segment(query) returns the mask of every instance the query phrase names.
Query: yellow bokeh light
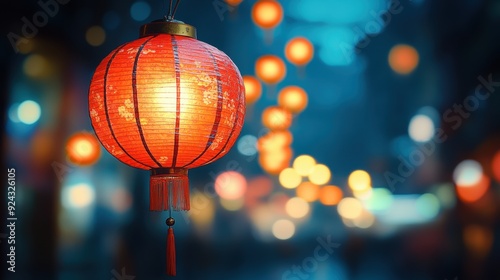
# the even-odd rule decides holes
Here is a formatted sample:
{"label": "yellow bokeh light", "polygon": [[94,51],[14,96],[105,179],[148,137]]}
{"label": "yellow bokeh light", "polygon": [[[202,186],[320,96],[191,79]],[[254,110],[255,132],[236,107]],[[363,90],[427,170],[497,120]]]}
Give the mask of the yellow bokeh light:
{"label": "yellow bokeh light", "polygon": [[195,225],[199,230],[204,230],[211,225],[214,218],[215,212],[215,206],[214,202],[211,197],[199,191],[194,190],[191,195],[191,207],[195,209],[201,209],[197,211],[192,211],[189,216],[190,219]]}
{"label": "yellow bokeh light", "polygon": [[306,216],[309,212],[310,211],[310,207],[308,203],[303,199],[298,197],[295,197],[288,200],[285,206],[285,209],[288,215],[293,218],[302,218]]}
{"label": "yellow bokeh light", "polygon": [[331,173],[329,168],[325,165],[321,164],[316,164],[312,169],[308,177],[311,182],[317,185],[322,185],[328,183],[331,178]]}
{"label": "yellow bokeh light", "polygon": [[256,25],[262,28],[267,29],[273,28],[277,26],[281,22],[283,18],[283,9],[281,5],[278,1],[272,0],[258,0],[254,5],[252,9],[252,19]]}
{"label": "yellow bokeh light", "polygon": [[246,178],[241,174],[237,172],[233,171],[229,171],[222,173],[216,178],[215,183],[215,190],[220,197],[225,199],[230,200],[240,199],[244,194],[246,190],[247,186]]}
{"label": "yellow bokeh light", "polygon": [[292,143],[293,139],[291,132],[286,130],[280,131],[274,131],[270,132],[263,136],[259,138],[257,144],[257,148],[259,152],[273,152],[278,150],[287,148]]}
{"label": "yellow bokeh light", "polygon": [[259,154],[259,163],[263,170],[270,174],[274,175],[278,175],[281,171],[289,166],[292,156],[292,152],[291,148],[287,147],[285,148],[279,149],[272,152],[267,152]]}
{"label": "yellow bokeh light", "polygon": [[371,187],[369,185],[368,187],[362,190],[353,190],[353,195],[357,198],[361,200],[368,200],[372,197],[373,191]]}
{"label": "yellow bokeh light", "polygon": [[245,201],[243,197],[240,198],[231,200],[220,198],[220,203],[223,208],[229,211],[236,211],[240,210],[243,206]]}
{"label": "yellow bokeh light", "polygon": [[405,75],[410,73],[414,71],[417,66],[419,62],[419,55],[417,51],[414,47],[407,45],[395,45],[390,51],[388,60],[390,66],[396,73]]}
{"label": "yellow bokeh light", "polygon": [[99,46],[103,44],[106,38],[106,33],[104,29],[100,26],[91,26],[86,32],[86,39],[87,43],[94,47]]}
{"label": "yellow bokeh light", "polygon": [[30,100],[25,100],[18,106],[17,113],[18,120],[25,124],[32,124],[36,122],[40,119],[41,115],[41,110],[40,106],[37,102]]}
{"label": "yellow bokeh light", "polygon": [[308,102],[308,98],[307,94],[303,88],[296,86],[289,86],[284,88],[279,92],[278,97],[278,105],[295,114],[302,112],[307,106]]}
{"label": "yellow bokeh light", "polygon": [[362,191],[367,189],[371,187],[371,178],[369,174],[366,171],[362,170],[355,170],[349,175],[348,180],[348,184],[352,190],[358,191]]}
{"label": "yellow bokeh light", "polygon": [[83,208],[90,205],[94,201],[95,195],[94,189],[90,185],[83,183],[68,187],[66,194],[67,207],[78,208]]}
{"label": "yellow bokeh light", "polygon": [[361,215],[364,209],[362,203],[358,200],[354,198],[350,197],[347,197],[342,199],[339,203],[337,207],[338,213],[343,217],[349,219],[355,219]]}
{"label": "yellow bokeh light", "polygon": [[285,188],[291,189],[295,188],[301,183],[302,179],[302,177],[292,168],[285,168],[280,172],[279,177],[279,181],[281,185]]}
{"label": "yellow bokeh light", "polygon": [[307,155],[300,155],[295,159],[293,163],[293,167],[299,175],[304,176],[308,176],[311,172],[313,168],[316,164],[316,160],[311,156]]}
{"label": "yellow bokeh light", "polygon": [[272,232],[273,234],[277,239],[284,240],[291,238],[295,233],[295,226],[291,221],[283,219],[282,219],[275,222],[272,227]]}
{"label": "yellow bokeh light", "polygon": [[375,218],[373,214],[368,211],[364,210],[363,210],[360,215],[355,218],[352,220],[354,225],[359,228],[365,229],[370,227],[374,224],[375,220]]}
{"label": "yellow bokeh light", "polygon": [[24,61],[23,66],[23,70],[26,75],[30,77],[35,78],[47,77],[51,75],[53,71],[53,67],[52,69],[50,62],[43,56],[38,54],[30,54]]}
{"label": "yellow bokeh light", "polygon": [[245,89],[245,96],[246,102],[247,104],[251,104],[255,102],[261,97],[262,89],[261,83],[260,83],[258,79],[252,76],[245,75],[244,77],[243,75],[243,81]]}
{"label": "yellow bokeh light", "polygon": [[321,203],[325,205],[329,205],[329,206],[338,204],[341,200],[343,196],[343,192],[342,191],[339,187],[331,185],[330,185],[322,187],[319,191],[319,198]]}
{"label": "yellow bokeh light", "polygon": [[292,39],[286,44],[285,51],[285,57],[292,63],[298,66],[303,66],[310,62],[313,57],[314,53],[314,48],[311,42],[307,39],[303,37],[297,37]]}
{"label": "yellow bokeh light", "polygon": [[297,196],[303,199],[308,202],[313,202],[317,200],[319,196],[319,192],[320,190],[319,186],[316,185],[310,182],[303,182],[297,187],[296,192]]}
{"label": "yellow bokeh light", "polygon": [[268,84],[275,84],[280,82],[285,77],[286,73],[286,66],[282,59],[276,56],[272,55],[264,55],[257,59],[255,66],[255,72],[257,77],[264,82]]}
{"label": "yellow bokeh light", "polygon": [[281,107],[275,106],[270,106],[265,109],[262,114],[262,123],[264,127],[268,128],[273,131],[280,131],[288,129],[292,123],[292,116],[290,112]]}

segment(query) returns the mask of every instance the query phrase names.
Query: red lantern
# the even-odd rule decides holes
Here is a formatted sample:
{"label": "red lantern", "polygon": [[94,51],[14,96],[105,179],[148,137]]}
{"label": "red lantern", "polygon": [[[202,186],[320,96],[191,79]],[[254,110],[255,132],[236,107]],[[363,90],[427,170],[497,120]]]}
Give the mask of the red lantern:
{"label": "red lantern", "polygon": [[[89,109],[92,125],[99,139],[108,152],[127,165],[141,169],[150,170],[150,211],[175,210],[190,210],[189,197],[188,170],[213,162],[225,155],[233,145],[243,126],[245,111],[245,98],[243,81],[238,69],[227,55],[213,46],[197,40],[195,27],[170,19],[142,25],[139,39],[122,45],[110,53],[98,66],[92,79],[89,94]],[[175,275],[175,257],[172,226],[175,222],[172,217],[167,219],[168,230],[167,271],[168,275]]]}

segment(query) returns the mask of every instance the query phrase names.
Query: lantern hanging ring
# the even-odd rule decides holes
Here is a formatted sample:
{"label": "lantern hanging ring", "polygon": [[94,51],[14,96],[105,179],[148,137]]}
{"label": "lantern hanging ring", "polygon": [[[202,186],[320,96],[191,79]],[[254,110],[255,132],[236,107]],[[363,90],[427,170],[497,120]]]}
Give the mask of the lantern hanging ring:
{"label": "lantern hanging ring", "polygon": [[168,14],[164,17],[166,21],[173,21],[174,19],[175,14],[177,9],[180,2],[180,0],[177,0],[174,6],[173,10],[172,11],[173,1],[174,0],[170,0],[168,12]]}

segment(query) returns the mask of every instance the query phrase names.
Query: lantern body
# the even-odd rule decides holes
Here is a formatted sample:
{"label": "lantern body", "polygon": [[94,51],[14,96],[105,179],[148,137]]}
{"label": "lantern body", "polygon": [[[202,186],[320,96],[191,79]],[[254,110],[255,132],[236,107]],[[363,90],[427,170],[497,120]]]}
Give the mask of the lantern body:
{"label": "lantern body", "polygon": [[[215,161],[226,154],[233,145],[242,128],[245,112],[245,99],[243,82],[239,71],[230,58],[214,47],[193,38],[169,34],[149,35],[125,44],[112,51],[98,66],[92,79],[89,92],[89,109],[92,125],[100,141],[109,153],[127,165],[151,171],[150,210],[167,210],[171,203],[176,210],[189,210],[189,201],[187,183],[187,170]],[[164,193],[172,182],[173,201],[169,201]],[[174,181],[178,177],[182,181]]]}

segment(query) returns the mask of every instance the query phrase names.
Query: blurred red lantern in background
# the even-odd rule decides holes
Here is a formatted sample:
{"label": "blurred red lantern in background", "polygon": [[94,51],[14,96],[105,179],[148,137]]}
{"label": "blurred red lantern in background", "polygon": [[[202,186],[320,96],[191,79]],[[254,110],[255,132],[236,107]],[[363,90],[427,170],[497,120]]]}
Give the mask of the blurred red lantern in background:
{"label": "blurred red lantern in background", "polygon": [[270,106],[263,111],[262,116],[262,123],[264,127],[268,128],[273,131],[286,130],[291,126],[292,120],[292,114],[284,108],[277,106]]}
{"label": "blurred red lantern in background", "polygon": [[[217,160],[226,154],[233,145],[242,128],[245,112],[245,101],[243,81],[238,69],[227,55],[210,45],[197,40],[195,28],[181,22],[171,20],[154,22],[142,26],[140,38],[119,47],[110,53],[98,66],[92,79],[89,92],[89,110],[93,127],[99,139],[108,152],[127,165],[141,169],[150,170],[150,211],[172,210],[190,210],[189,198],[188,169],[198,167]],[[175,276],[175,257],[168,255],[167,273]],[[175,222],[171,217],[166,221],[169,228],[169,248],[173,248],[173,232],[171,227]]]}

